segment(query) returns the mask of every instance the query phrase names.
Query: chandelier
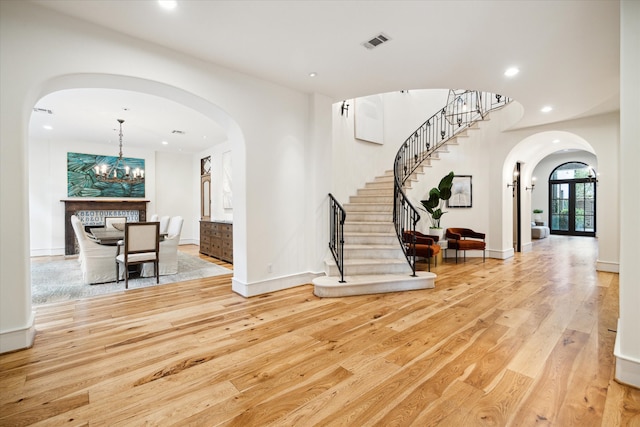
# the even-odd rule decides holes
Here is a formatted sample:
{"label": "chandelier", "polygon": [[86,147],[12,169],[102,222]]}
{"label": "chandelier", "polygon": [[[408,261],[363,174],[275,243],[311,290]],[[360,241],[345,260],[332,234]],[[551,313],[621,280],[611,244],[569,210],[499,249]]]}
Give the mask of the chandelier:
{"label": "chandelier", "polygon": [[110,168],[107,164],[96,165],[94,168],[95,174],[98,181],[109,183],[123,183],[136,184],[144,182],[144,170],[139,168],[132,169],[126,165],[123,159],[122,146],[123,140],[122,125],[124,122],[123,118],[118,120],[120,128],[119,133],[119,155],[114,164]]}

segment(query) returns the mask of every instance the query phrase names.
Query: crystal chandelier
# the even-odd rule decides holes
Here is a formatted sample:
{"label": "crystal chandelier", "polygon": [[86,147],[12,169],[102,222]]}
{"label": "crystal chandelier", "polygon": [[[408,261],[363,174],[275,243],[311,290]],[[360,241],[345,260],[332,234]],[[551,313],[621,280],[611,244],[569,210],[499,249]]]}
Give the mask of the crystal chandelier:
{"label": "crystal chandelier", "polygon": [[107,164],[96,165],[94,168],[95,174],[98,181],[109,183],[124,183],[135,184],[144,182],[144,170],[139,168],[132,169],[124,163],[122,149],[123,136],[122,129],[123,119],[118,119],[120,128],[119,133],[119,155],[115,163],[110,168]]}

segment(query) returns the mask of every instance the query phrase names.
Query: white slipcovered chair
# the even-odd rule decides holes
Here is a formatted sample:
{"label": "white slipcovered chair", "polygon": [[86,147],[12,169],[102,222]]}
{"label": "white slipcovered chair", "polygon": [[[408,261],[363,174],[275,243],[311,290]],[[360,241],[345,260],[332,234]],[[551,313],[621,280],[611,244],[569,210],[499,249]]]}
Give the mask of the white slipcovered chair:
{"label": "white slipcovered chair", "polygon": [[116,275],[113,267],[114,265],[117,248],[116,246],[110,246],[102,245],[94,241],[87,235],[81,222],[75,215],[71,215],[71,223],[73,228],[78,242],[80,252],[79,257],[82,272],[83,284],[89,284],[111,282],[116,281]]}
{"label": "white slipcovered chair", "polygon": [[[180,241],[181,231],[183,224],[183,219],[180,215],[179,216],[171,217],[166,231],[167,235],[164,240],[160,242],[159,267],[159,275],[167,275],[176,274],[178,271],[178,258],[177,254]],[[154,267],[152,263],[145,263],[142,268],[142,277],[150,277],[155,275]]]}
{"label": "white slipcovered chair", "polygon": [[160,222],[160,234],[166,234],[167,232],[170,220],[170,216],[165,216],[159,217],[159,215],[154,213],[151,217],[150,222]]}

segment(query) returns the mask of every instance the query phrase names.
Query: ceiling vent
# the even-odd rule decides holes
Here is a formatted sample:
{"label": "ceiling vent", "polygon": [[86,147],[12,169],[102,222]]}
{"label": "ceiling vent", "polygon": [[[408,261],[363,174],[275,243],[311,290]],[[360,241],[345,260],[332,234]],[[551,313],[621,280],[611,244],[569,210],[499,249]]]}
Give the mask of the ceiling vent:
{"label": "ceiling vent", "polygon": [[390,38],[386,35],[382,33],[380,33],[366,42],[363,43],[364,47],[368,49],[372,49],[390,40]]}
{"label": "ceiling vent", "polygon": [[183,135],[187,132],[179,130],[178,130],[174,130],[170,133],[175,134]]}
{"label": "ceiling vent", "polygon": [[52,110],[48,109],[40,108],[33,108],[33,111],[37,113],[45,113],[50,115],[54,115],[53,114]]}

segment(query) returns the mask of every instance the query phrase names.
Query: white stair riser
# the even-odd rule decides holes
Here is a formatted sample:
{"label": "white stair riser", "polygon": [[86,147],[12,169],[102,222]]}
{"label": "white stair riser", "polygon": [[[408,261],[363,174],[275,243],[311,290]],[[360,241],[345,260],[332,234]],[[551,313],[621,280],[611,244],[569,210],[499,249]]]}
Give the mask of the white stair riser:
{"label": "white stair riser", "polygon": [[385,212],[392,213],[393,211],[393,204],[365,203],[348,203],[343,206],[348,216],[350,213],[365,212],[370,212],[381,213]]}
{"label": "white stair riser", "polygon": [[352,249],[345,246],[344,253],[344,258],[349,260],[358,259],[377,259],[381,260],[386,259],[403,259],[404,256],[400,248],[383,248],[373,245],[369,248],[364,248]]}
{"label": "white stair riser", "polygon": [[350,196],[349,203],[381,203],[393,205],[393,195],[390,196]]}
{"label": "white stair riser", "polygon": [[[402,264],[380,264],[372,265],[368,264],[364,265],[345,265],[345,275],[349,275],[353,276],[360,275],[385,274],[411,274],[411,269],[406,261]],[[329,276],[339,276],[340,274],[336,265],[325,265],[325,273]]]}
{"label": "white stair riser", "polygon": [[366,188],[362,189],[357,189],[357,196],[374,196],[393,197],[394,192],[393,188]]}
{"label": "white stair riser", "polygon": [[363,212],[359,212],[357,213],[348,213],[347,218],[351,221],[379,222],[392,222],[393,218],[392,213],[385,213]]}
{"label": "white stair riser", "polygon": [[393,193],[393,180],[388,181],[390,182],[384,182],[386,181],[380,182],[368,182],[365,184],[365,188],[370,189],[390,189]]}
{"label": "white stair riser", "polygon": [[369,223],[345,222],[344,227],[344,232],[361,232],[384,233],[394,233],[394,227],[393,223],[387,223],[381,222],[377,223],[373,222]]}
{"label": "white stair riser", "polygon": [[345,245],[361,244],[378,245],[391,245],[398,244],[398,239],[395,234],[386,236],[378,235],[369,235],[355,236],[345,235]]}

